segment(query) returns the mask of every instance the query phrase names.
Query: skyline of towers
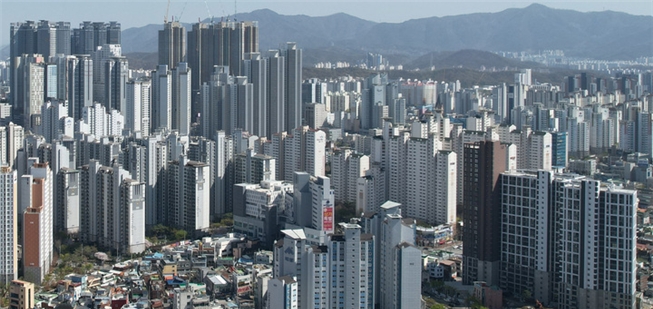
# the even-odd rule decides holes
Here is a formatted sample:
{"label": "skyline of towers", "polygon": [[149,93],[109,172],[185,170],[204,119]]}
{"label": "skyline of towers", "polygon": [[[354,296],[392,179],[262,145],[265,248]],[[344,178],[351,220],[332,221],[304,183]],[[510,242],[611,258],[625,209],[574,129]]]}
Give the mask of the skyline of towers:
{"label": "skyline of towers", "polygon": [[[103,93],[104,106],[95,102],[73,105],[73,109],[82,109],[75,145],[71,147],[56,139],[62,137],[55,123],[65,113],[41,108],[38,113],[26,104],[24,114],[29,116],[28,127],[40,127],[45,138],[29,135],[21,154],[21,166],[31,156],[52,162],[54,177],[55,224],[75,233],[75,216],[61,216],[62,211],[75,208],[75,198],[66,187],[76,174],[63,168],[63,147],[76,154],[69,161],[86,167],[82,190],[107,189],[84,201],[102,205],[91,218],[91,209],[81,210],[80,227],[83,233],[95,229],[96,243],[119,253],[144,251],[144,228],[161,222],[194,232],[208,228],[211,219],[221,218],[233,204],[236,223],[244,223],[237,230],[268,244],[274,240],[281,213],[305,228],[312,242],[328,239],[324,233],[334,232],[334,192],[326,175],[330,146],[336,144],[340,128],[313,128],[301,125],[302,110],[309,105],[302,101],[301,50],[292,42],[284,48],[268,51],[269,57],[261,57],[258,52],[244,53],[233,66],[219,66],[212,85],[203,84],[200,128],[191,128],[194,100],[193,71],[186,61],[160,66],[153,84],[156,130],[145,130],[147,95],[147,85],[126,84],[127,63],[116,57],[105,58],[97,47],[90,59],[90,71],[106,78],[93,86],[91,93]],[[476,222],[466,222],[464,237],[469,237],[468,229],[487,236],[489,245],[496,245],[496,182],[484,183],[484,172],[470,171],[480,166],[491,177],[505,167],[552,169],[551,133],[531,130],[531,126],[547,131],[569,126],[573,149],[586,150],[575,138],[593,141],[597,148],[614,147],[615,138],[600,138],[607,141],[600,147],[595,129],[573,128],[588,124],[590,108],[583,108],[569,97],[567,110],[546,110],[542,104],[529,102],[527,88],[510,90],[518,106],[509,113],[518,126],[496,127],[492,113],[481,109],[491,105],[482,101],[479,89],[461,90],[458,84],[448,94],[451,111],[468,113],[466,118],[447,115],[422,107],[407,113],[400,83],[378,74],[367,79],[363,104],[348,102],[352,121],[359,111],[368,128],[350,137],[354,148],[366,159],[354,162],[351,175],[347,175],[348,198],[357,202],[358,212],[381,211],[388,191],[402,203],[405,216],[435,224],[456,222],[456,202],[462,203],[465,216]],[[417,291],[390,281],[396,277],[406,282],[420,274],[404,263],[419,264],[420,249],[414,247],[414,236],[407,230],[415,225],[394,214],[386,219],[388,224],[401,225],[406,235],[383,234],[383,240],[394,239],[389,249],[383,249],[384,263],[393,269],[380,276],[389,295],[377,293],[387,308],[418,299]],[[501,278],[496,249],[475,240],[480,254],[465,256],[466,269],[492,284]],[[23,64],[29,79],[32,66],[43,70],[43,92],[59,96],[57,67],[27,59]],[[500,140],[511,145],[501,154],[490,150],[474,153],[466,143],[480,140]],[[252,148],[261,153],[262,164],[242,164],[242,152]],[[261,174],[270,176],[276,173],[271,162],[278,162],[280,181],[261,181]],[[612,115],[603,109],[594,109],[596,120],[611,122]],[[22,96],[37,98],[39,90],[27,83]],[[307,251],[319,258],[327,257],[323,248],[312,247]],[[359,201],[362,186],[372,201]],[[481,180],[456,182],[473,174]],[[470,214],[472,202],[484,210]],[[485,219],[485,212],[492,215],[486,226],[478,224]],[[627,293],[609,295],[629,301]],[[128,118],[128,130],[122,130],[123,116]],[[641,114],[638,119],[646,126],[650,119]],[[597,126],[612,134],[614,126]],[[530,78],[520,73],[519,82],[526,83]],[[411,127],[401,126],[407,117],[412,122]],[[145,141],[151,131],[158,131],[157,136]],[[220,128],[211,124],[219,115]],[[264,204],[255,202],[274,196]],[[239,74],[229,74],[237,65]],[[89,56],[72,56],[71,61]],[[143,135],[129,137],[129,131]],[[359,242],[348,248],[358,250]],[[493,161],[484,162],[486,153]],[[240,40],[244,31],[234,34]],[[97,171],[94,179],[88,169]],[[194,137],[201,131],[205,138]],[[123,233],[134,225],[140,227]],[[317,278],[322,284],[327,276]],[[349,288],[357,290],[356,281]],[[211,92],[214,85],[219,96]],[[479,187],[480,193],[468,189]],[[206,138],[218,138],[215,143]],[[245,182],[260,182],[256,186]],[[458,191],[463,197],[457,201]],[[564,119],[564,125],[555,122]]]}
{"label": "skyline of towers", "polygon": [[[234,76],[246,75],[241,66],[246,54],[259,52],[258,47],[258,22],[250,22],[222,21],[217,23],[196,23],[192,25],[192,29],[188,32],[188,51],[187,60],[193,73],[191,89],[195,93],[199,92],[202,85],[211,81],[215,66],[223,66],[229,68],[228,74]],[[193,101],[198,103],[191,108],[195,116],[199,111],[199,97],[193,97]]]}

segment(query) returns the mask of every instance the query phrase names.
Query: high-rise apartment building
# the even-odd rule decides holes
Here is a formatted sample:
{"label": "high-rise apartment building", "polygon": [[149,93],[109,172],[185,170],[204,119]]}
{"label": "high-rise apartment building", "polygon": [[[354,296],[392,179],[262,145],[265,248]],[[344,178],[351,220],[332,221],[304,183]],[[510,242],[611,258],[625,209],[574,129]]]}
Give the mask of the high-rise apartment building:
{"label": "high-rise apartment building", "polygon": [[93,106],[93,90],[94,83],[93,78],[94,74],[93,67],[93,61],[89,55],[76,55],[75,57],[67,59],[68,85],[67,89],[69,116],[76,120],[82,119],[82,111],[84,107]]}
{"label": "high-rise apartment building", "polygon": [[465,266],[463,270],[463,284],[471,284],[475,281],[484,281],[491,285],[495,285],[499,283],[500,263],[500,246],[501,228],[500,205],[501,198],[500,191],[500,174],[508,169],[506,161],[508,146],[497,141],[483,141],[464,144],[464,172],[463,179],[465,188],[475,188],[464,192],[463,205],[463,262]]}
{"label": "high-rise apartment building", "polygon": [[237,154],[234,158],[234,184],[244,183],[248,183],[252,184],[259,183],[264,180],[275,180],[275,160],[273,157],[261,154],[257,154],[253,152],[253,149],[248,149],[245,153]]}
{"label": "high-rise apartment building", "polygon": [[52,173],[47,163],[36,163],[29,168],[29,174],[22,176],[20,185],[21,209],[24,210],[22,223],[23,235],[23,261],[24,277],[27,281],[39,284],[43,281],[51,266],[53,257],[53,216]]}
{"label": "high-rise apartment building", "polygon": [[146,223],[145,202],[145,184],[141,182],[127,178],[122,181],[119,188],[120,192],[119,211],[120,215],[119,220],[119,227],[115,230],[115,234],[114,238],[117,242],[115,246],[119,254],[125,254],[140,253],[146,250],[145,227]]}
{"label": "high-rise apartment building", "polygon": [[171,118],[172,121],[170,129],[177,130],[182,135],[186,135],[190,134],[191,118],[191,73],[187,63],[183,62],[182,63],[178,63],[176,67],[172,69],[172,93]]}
{"label": "high-rise apartment building", "polygon": [[80,190],[81,186],[80,181],[80,171],[65,167],[60,169],[57,176],[57,182],[55,190],[56,203],[54,218],[54,226],[57,231],[63,231],[67,234],[72,235],[78,234],[80,230],[80,197],[81,193]]}
{"label": "high-rise apartment building", "polygon": [[166,65],[168,68],[173,69],[181,62],[186,62],[186,31],[182,24],[178,22],[173,21],[171,22],[165,22],[163,30],[159,30],[158,37],[158,65]]}
{"label": "high-rise apartment building", "polygon": [[[342,223],[343,234],[331,235],[325,243],[320,245],[310,245],[304,230],[300,229],[288,230],[282,230],[284,237],[276,242],[274,248],[274,259],[273,276],[279,280],[286,277],[293,277],[297,285],[298,307],[325,308],[374,308],[375,299],[376,261],[375,253],[376,237],[371,234],[365,234],[359,225]],[[279,303],[283,294],[279,294],[268,291],[270,304]],[[274,282],[271,280],[268,287]]]}
{"label": "high-rise apartment building", "polygon": [[315,177],[305,172],[295,172],[293,176],[292,188],[293,192],[292,196],[293,200],[292,217],[287,219],[297,226],[317,230],[323,239],[328,233],[332,233],[335,229],[334,220],[335,216],[334,193],[331,187],[329,178],[322,176]]}
{"label": "high-rise apartment building", "polygon": [[4,165],[0,167],[0,211],[3,215],[2,225],[5,227],[0,230],[0,241],[2,244],[0,247],[0,283],[7,285],[13,280],[18,279],[18,217],[17,196],[18,192],[17,183],[17,173],[8,166]]}
{"label": "high-rise apartment building", "polygon": [[501,175],[501,214],[502,218],[501,253],[501,287],[505,292],[518,293],[529,290],[534,297],[545,304],[565,308],[635,308],[636,256],[636,210],[638,201],[636,191],[617,188],[612,184],[602,185],[599,181],[572,174],[555,174],[543,170],[535,171],[506,172]]}
{"label": "high-rise apartment building", "polygon": [[457,217],[457,203],[456,199],[457,181],[457,155],[454,151],[440,150],[435,156],[435,166],[434,185],[426,190],[432,191],[432,197],[435,207],[427,207],[427,221],[439,224],[455,224]]}
{"label": "high-rise apartment building", "polygon": [[252,83],[253,89],[252,105],[254,122],[253,127],[250,131],[252,134],[270,139],[272,134],[277,132],[268,132],[268,80],[268,59],[264,57],[258,52],[254,52],[250,53],[246,53],[243,62],[241,70],[243,76],[247,76],[247,80]]}
{"label": "high-rise apartment building", "polygon": [[[326,154],[326,135],[323,131],[311,129],[306,126],[296,128],[292,131],[292,135],[285,135],[283,154],[279,152],[279,156],[283,156],[284,171],[284,175],[281,179],[289,180],[293,178],[293,173],[299,171],[304,171],[315,176],[325,176]],[[281,158],[275,157],[278,166]],[[275,142],[275,138],[273,138],[273,145]]]}
{"label": "high-rise apartment building", "polygon": [[214,203],[212,204],[211,213],[215,216],[221,216],[224,214],[233,210],[232,205],[233,163],[233,140],[226,135],[224,131],[217,131],[215,134],[215,163],[213,167],[213,176],[215,180],[212,195]]}
{"label": "high-rise apartment building", "polygon": [[287,276],[280,277],[271,279],[268,283],[268,294],[270,297],[267,301],[269,308],[292,309],[299,308],[300,300],[300,296],[298,292],[298,283],[295,277]]}
{"label": "high-rise apartment building", "polygon": [[110,57],[103,65],[105,66],[104,71],[103,82],[104,91],[103,100],[104,104],[108,110],[113,109],[117,110],[125,114],[128,107],[126,93],[126,85],[129,80],[129,69],[127,57]]}
{"label": "high-rise apartment building", "polygon": [[166,171],[165,185],[166,191],[163,196],[164,209],[166,216],[166,221],[168,225],[184,229],[190,232],[208,229],[210,222],[210,183],[209,179],[210,173],[208,165],[204,163],[195,161],[189,161],[181,155],[177,160],[169,162]]}
{"label": "high-rise apartment building", "polygon": [[[374,270],[377,257],[374,254],[375,241],[374,235],[362,233],[361,226],[355,224],[341,223],[344,235],[331,235],[329,245],[330,266],[327,270],[331,283],[330,296],[326,301],[330,301],[331,308],[374,308],[375,294],[374,284],[375,276]],[[307,294],[303,304],[318,304],[325,303],[322,292]],[[308,290],[313,291],[320,286],[319,274],[310,269],[305,273],[306,279],[301,283],[317,283],[315,288]],[[306,259],[310,261],[315,259]]]}
{"label": "high-rise apartment building", "polygon": [[150,135],[151,104],[152,92],[152,84],[151,79],[145,77],[141,78],[135,79],[126,83],[126,109],[121,111],[125,117],[125,128],[137,136],[146,137]]}
{"label": "high-rise apartment building", "polygon": [[552,137],[552,168],[563,168],[567,166],[567,136],[567,132],[560,132],[559,131],[551,133]]}
{"label": "high-rise apartment building", "polygon": [[554,243],[552,238],[550,209],[551,203],[550,187],[553,175],[550,171],[518,172],[504,172],[501,176],[501,184],[499,189],[501,193],[501,256],[500,285],[505,292],[509,292],[515,295],[522,295],[523,291],[527,290],[531,292],[533,297],[546,304],[550,304],[552,292],[551,280],[553,279],[553,270],[554,264],[551,260],[552,253],[550,244]]}
{"label": "high-rise apartment building", "polygon": [[212,135],[217,130],[222,130],[231,135],[236,129],[240,129],[250,132],[255,129],[255,126],[260,128],[259,124],[262,120],[256,116],[264,117],[265,113],[258,110],[254,110],[254,100],[253,85],[249,82],[245,76],[235,76],[227,75],[228,67],[217,66],[210,82],[202,86],[202,105],[200,109],[200,123],[203,136],[207,137]]}
{"label": "high-rise apartment building", "polygon": [[302,50],[297,47],[296,43],[287,43],[286,49],[283,52],[286,64],[285,67],[286,72],[285,75],[286,80],[284,85],[285,89],[285,126],[286,130],[294,129],[302,125],[303,110],[302,99],[302,70],[303,66],[302,59]]}
{"label": "high-rise apartment building", "polygon": [[[116,59],[111,58],[122,56],[122,49],[120,45],[114,44],[104,44],[99,46],[90,54],[93,61],[93,101],[100,103],[110,108],[111,105],[109,101],[107,95],[111,94],[111,89],[107,92],[106,87],[108,82],[111,77],[107,75],[107,68],[111,73],[111,70],[115,70],[114,67],[116,63]],[[118,71],[113,73],[120,73],[120,67],[117,67]],[[107,65],[109,61],[113,62],[111,64]],[[127,61],[125,57],[123,61]],[[123,70],[128,72],[128,69]]]}
{"label": "high-rise apartment building", "polygon": [[382,308],[416,308],[420,306],[421,283],[415,280],[421,272],[421,250],[415,246],[415,220],[401,217],[401,204],[388,201],[379,207],[379,211],[375,213],[366,213],[361,218],[362,232],[372,234],[376,240],[375,247],[376,264],[375,297],[375,303]]}
{"label": "high-rise apartment building", "polygon": [[72,54],[92,54],[97,48],[99,46],[106,44],[121,44],[121,24],[116,22],[108,22],[110,23],[85,21],[80,23],[79,27],[72,30],[71,44]]}
{"label": "high-rise apartment building", "polygon": [[266,131],[269,136],[284,131],[295,129],[286,127],[285,115],[286,93],[285,94],[286,89],[285,85],[286,81],[285,59],[280,51],[276,50],[269,50],[267,57],[267,84],[267,107],[266,120],[267,126]]}
{"label": "high-rise apartment building", "polygon": [[168,65],[159,65],[156,71],[152,71],[152,108],[151,112],[152,116],[151,132],[161,128],[166,128],[170,129],[172,124],[172,89],[173,85],[171,72]]}
{"label": "high-rise apartment building", "polygon": [[51,56],[58,54],[69,55],[71,43],[70,24],[66,22],[59,22],[55,23],[44,20],[37,22],[31,21],[12,23],[10,26],[10,66],[9,71],[10,83],[12,91],[11,98],[11,105],[13,106],[15,115],[22,115],[25,109],[26,99],[22,97],[24,92],[23,87],[24,83],[22,73],[20,68],[25,61],[20,59],[25,55],[30,58],[33,54],[40,54],[44,59],[47,62]]}
{"label": "high-rise apartment building", "polygon": [[[192,28],[188,33],[188,61],[192,74],[191,88],[194,93],[198,93],[204,83],[210,82],[214,66],[223,66],[227,68],[227,74],[234,76],[249,76],[241,67],[247,53],[258,53],[258,22],[237,21],[222,21],[217,23],[201,23],[193,24]],[[199,112],[200,106],[192,106],[192,112],[194,116]],[[199,98],[193,97],[194,102],[200,102]]]}
{"label": "high-rise apartment building", "polygon": [[622,308],[635,308],[636,256],[636,222],[637,196],[635,191],[618,189],[609,187],[602,190],[598,181],[586,179],[565,179],[561,177],[554,180],[554,189],[556,220],[554,227],[556,244],[555,255],[556,267],[554,283],[554,300],[560,308],[596,308],[600,306]]}
{"label": "high-rise apartment building", "polygon": [[115,250],[118,255],[122,254],[139,253],[145,249],[144,242],[145,217],[144,202],[145,189],[143,184],[129,178],[129,173],[117,164],[111,167],[103,166],[96,160],[90,160],[89,164],[82,166],[80,173],[81,178],[81,205],[89,205],[81,208],[80,217],[80,229],[82,242],[96,242],[100,245]]}

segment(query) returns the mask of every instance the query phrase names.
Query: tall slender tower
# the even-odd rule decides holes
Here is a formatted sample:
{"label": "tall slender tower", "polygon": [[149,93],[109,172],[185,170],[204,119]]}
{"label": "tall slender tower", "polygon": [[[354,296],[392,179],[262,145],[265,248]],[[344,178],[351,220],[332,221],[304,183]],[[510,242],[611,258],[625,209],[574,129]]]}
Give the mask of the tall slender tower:
{"label": "tall slender tower", "polygon": [[302,102],[302,50],[297,48],[296,43],[287,43],[287,47],[284,51],[285,61],[286,59],[284,84],[285,90],[285,126],[286,130],[292,130],[302,125],[302,113],[303,109]]}
{"label": "tall slender tower", "polygon": [[154,131],[159,128],[170,128],[171,124],[172,86],[172,77],[168,65],[159,65],[156,71],[152,72],[152,122],[151,131]]}
{"label": "tall slender tower", "polygon": [[0,211],[4,214],[2,223],[5,227],[0,230],[0,242],[6,251],[0,255],[0,284],[8,284],[13,280],[18,279],[18,245],[18,222],[17,217],[18,213],[16,196],[17,192],[17,177],[16,170],[12,170],[10,166],[3,165],[0,169],[0,186],[1,190],[0,207]]}
{"label": "tall slender tower", "polygon": [[507,169],[506,159],[508,150],[508,146],[497,141],[481,141],[464,145],[464,188],[475,188],[475,190],[465,190],[463,201],[463,258],[465,267],[463,273],[463,284],[471,284],[475,281],[484,281],[492,285],[498,284],[499,280],[500,256],[501,215],[500,202],[500,174]]}
{"label": "tall slender tower", "polygon": [[108,111],[112,109],[119,110],[124,114],[127,108],[126,91],[126,84],[129,79],[129,74],[128,61],[126,57],[112,57],[107,61],[105,62],[104,79],[104,94],[105,106]]}
{"label": "tall slender tower", "polygon": [[68,60],[68,110],[69,108],[68,115],[78,121],[82,116],[82,111],[84,107],[92,106],[93,102],[93,61],[89,55],[77,55],[77,56]]}
{"label": "tall slender tower", "polygon": [[172,104],[171,108],[172,112],[172,119],[171,128],[179,131],[181,135],[187,135],[190,133],[191,115],[191,71],[187,63],[183,62],[178,64],[172,71]]}

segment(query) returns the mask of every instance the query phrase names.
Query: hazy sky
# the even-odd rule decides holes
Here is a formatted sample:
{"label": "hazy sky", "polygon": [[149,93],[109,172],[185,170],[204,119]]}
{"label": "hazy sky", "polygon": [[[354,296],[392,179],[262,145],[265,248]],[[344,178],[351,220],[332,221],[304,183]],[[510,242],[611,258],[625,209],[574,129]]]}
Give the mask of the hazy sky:
{"label": "hazy sky", "polygon": [[[206,18],[210,15],[217,17],[233,14],[236,9],[240,12],[249,12],[257,9],[268,8],[281,14],[290,15],[303,14],[311,16],[322,16],[342,12],[375,22],[400,22],[412,19],[436,16],[445,16],[484,12],[496,12],[511,8],[521,8],[530,5],[533,1],[507,1],[433,0],[380,2],[371,0],[320,0],[286,1],[282,2],[269,0],[239,0],[236,6],[234,0],[171,0],[169,16],[181,16],[181,21],[191,23]],[[70,21],[74,28],[82,21],[119,21],[124,29],[155,23],[162,23],[166,10],[167,0],[139,0],[133,1],[119,0],[111,1],[89,0],[81,1],[59,0],[55,1],[9,0],[0,0],[0,47],[9,43],[9,23],[18,21],[46,19],[52,21]],[[612,10],[638,15],[653,15],[653,0],[609,1],[584,0],[578,1],[547,0],[537,2],[553,8],[578,10],[582,12]]]}

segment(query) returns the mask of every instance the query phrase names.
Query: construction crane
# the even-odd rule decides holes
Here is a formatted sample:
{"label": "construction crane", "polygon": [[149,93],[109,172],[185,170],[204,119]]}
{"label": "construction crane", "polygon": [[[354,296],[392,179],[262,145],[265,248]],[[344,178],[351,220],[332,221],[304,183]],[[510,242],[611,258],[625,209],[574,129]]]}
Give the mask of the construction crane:
{"label": "construction crane", "polygon": [[166,13],[164,17],[164,24],[168,22],[168,17],[170,2],[170,0],[168,0],[166,9]]}
{"label": "construction crane", "polygon": [[181,17],[182,17],[185,10],[186,6],[188,2],[185,2],[185,3],[182,9],[180,14],[177,18],[177,21],[181,22],[179,21],[181,21]]}
{"label": "construction crane", "polygon": [[208,16],[210,19],[210,23],[213,24],[213,22],[214,16],[211,14],[207,1],[205,0],[205,5],[207,10]]}

